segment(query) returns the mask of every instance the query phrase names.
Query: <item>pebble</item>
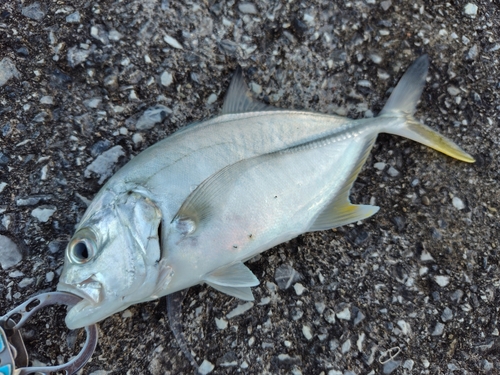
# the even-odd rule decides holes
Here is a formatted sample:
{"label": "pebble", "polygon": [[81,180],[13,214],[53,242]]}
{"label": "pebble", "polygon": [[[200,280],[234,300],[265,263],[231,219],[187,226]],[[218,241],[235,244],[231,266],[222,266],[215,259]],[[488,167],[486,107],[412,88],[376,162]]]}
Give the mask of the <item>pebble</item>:
{"label": "pebble", "polygon": [[378,162],[374,164],[374,168],[381,171],[385,169],[386,165],[386,163],[382,162]]}
{"label": "pebble", "polygon": [[344,354],[350,351],[351,347],[351,341],[352,340],[348,339],[342,344],[341,350],[343,354]]}
{"label": "pebble", "polygon": [[478,48],[477,44],[474,44],[469,50],[466,55],[466,60],[469,61],[474,60],[477,58],[478,54]]}
{"label": "pebble", "polygon": [[343,310],[337,313],[336,314],[336,315],[338,319],[346,320],[350,320],[351,318],[351,313],[349,307],[345,307]]}
{"label": "pebble", "polygon": [[455,196],[455,197],[452,198],[452,204],[456,209],[461,210],[465,208],[465,205],[463,201],[459,198]]}
{"label": "pebble", "polygon": [[434,279],[438,285],[442,287],[446,287],[449,283],[450,282],[450,278],[449,276],[441,275],[437,275],[439,276],[435,276]]}
{"label": "pebble", "polygon": [[439,322],[437,322],[431,335],[434,336],[438,336],[442,335],[443,331],[444,331],[445,325],[443,323]]}
{"label": "pebble", "polygon": [[86,61],[92,50],[88,49],[80,49],[76,46],[69,48],[67,54],[67,60],[69,65],[73,68],[74,68],[79,65]]}
{"label": "pebble", "polygon": [[226,329],[228,325],[228,321],[224,319],[221,319],[215,318],[215,322],[218,329],[221,330]]}
{"label": "pebble", "polygon": [[393,167],[391,166],[387,171],[388,175],[392,177],[395,177],[399,175],[401,173]]}
{"label": "pebble", "polygon": [[241,2],[243,3],[239,3],[238,8],[240,12],[247,14],[257,14],[258,12],[256,7],[253,3],[245,2]]}
{"label": "pebble", "polygon": [[395,370],[401,365],[402,361],[399,361],[391,360],[387,362],[386,362],[383,367],[383,373],[385,374],[389,374],[393,372]]}
{"label": "pebble", "polygon": [[248,303],[241,304],[236,307],[236,308],[229,312],[226,316],[227,319],[230,319],[236,316],[240,315],[244,313],[253,307],[255,305],[251,302],[246,302]]}
{"label": "pebble", "polygon": [[161,84],[166,87],[167,87],[173,82],[173,78],[172,74],[167,71],[165,71],[161,74],[160,78]]}
{"label": "pebble", "polygon": [[160,123],[167,117],[167,115],[172,113],[171,109],[163,105],[158,104],[156,105],[145,110],[145,111],[137,121],[136,126],[135,124],[136,129],[141,130],[149,129],[153,128],[155,124]]}
{"label": "pebble", "polygon": [[66,17],[66,22],[69,23],[80,23],[81,19],[81,15],[79,11],[77,11],[67,16]]}
{"label": "pebble", "polygon": [[183,49],[182,45],[174,38],[168,35],[165,35],[164,38],[163,38],[166,43],[173,47],[177,49]]}
{"label": "pebble", "polygon": [[4,182],[0,182],[0,192],[1,194],[7,185],[8,187],[8,184]]}
{"label": "pebble", "polygon": [[120,157],[125,156],[125,152],[121,146],[118,145],[106,151],[95,159],[90,165],[88,165],[84,172],[84,175],[86,178],[90,178],[92,172],[100,176],[98,183],[101,184],[109,177],[113,174],[113,170],[115,165],[118,161]]}
{"label": "pebble", "polygon": [[445,322],[450,321],[453,317],[453,313],[451,309],[447,307],[442,311],[441,318],[443,322]]}
{"label": "pebble", "polygon": [[467,3],[464,8],[464,13],[469,16],[474,17],[477,15],[478,7],[473,3]]}
{"label": "pebble", "polygon": [[51,96],[43,96],[42,98],[41,96],[40,102],[41,104],[45,104],[52,105],[53,103],[53,97]]}
{"label": "pebble", "polygon": [[18,283],[18,287],[20,288],[24,288],[32,284],[35,280],[35,278],[24,278]]}
{"label": "pebble", "polygon": [[311,327],[307,326],[308,325],[303,325],[302,328],[302,332],[304,336],[307,340],[311,340],[313,337],[313,336],[312,332]]}
{"label": "pebble", "polygon": [[453,96],[455,96],[459,94],[460,93],[460,89],[456,88],[458,87],[453,86],[449,86],[447,89],[448,93]]}
{"label": "pebble", "polygon": [[294,288],[297,295],[299,296],[303,294],[304,290],[306,290],[306,288],[300,283],[296,283],[295,285],[294,283]]}
{"label": "pebble", "polygon": [[21,76],[14,63],[10,58],[4,57],[0,62],[0,87],[4,85],[7,81],[14,77],[19,79]]}
{"label": "pebble", "polygon": [[53,271],[49,271],[46,275],[45,280],[46,278],[46,282],[50,283],[51,282],[54,280],[55,274]]}
{"label": "pebble", "polygon": [[392,4],[393,3],[389,0],[385,1],[382,1],[380,4],[383,10],[386,11],[389,9]]}
{"label": "pebble", "polygon": [[211,373],[215,367],[212,363],[205,359],[204,359],[201,365],[199,366],[198,371],[199,374],[204,375]]}
{"label": "pebble", "polygon": [[14,270],[16,271],[13,271],[9,273],[9,277],[14,278],[20,277],[24,276],[24,273],[18,270]]}
{"label": "pebble", "polygon": [[[300,275],[294,268],[287,264],[281,264],[275,271],[274,277],[277,284],[279,288],[285,290],[289,288],[292,284],[300,280]],[[296,286],[293,287],[296,288]]]}
{"label": "pebble", "polygon": [[414,365],[414,361],[411,359],[406,360],[403,364],[403,368],[407,369],[411,371],[412,370]]}
{"label": "pebble", "polygon": [[322,314],[324,311],[326,307],[325,303],[321,302],[315,302],[315,306],[316,310],[319,314]]}
{"label": "pebble", "polygon": [[41,6],[39,2],[35,2],[25,7],[23,7],[21,12],[24,16],[37,21],[41,21],[45,16],[47,11],[46,11],[45,7]]}
{"label": "pebble", "polygon": [[31,212],[31,216],[32,216],[39,220],[39,221],[44,223],[48,221],[52,215],[56,212],[57,208],[53,206],[44,205],[36,208]]}

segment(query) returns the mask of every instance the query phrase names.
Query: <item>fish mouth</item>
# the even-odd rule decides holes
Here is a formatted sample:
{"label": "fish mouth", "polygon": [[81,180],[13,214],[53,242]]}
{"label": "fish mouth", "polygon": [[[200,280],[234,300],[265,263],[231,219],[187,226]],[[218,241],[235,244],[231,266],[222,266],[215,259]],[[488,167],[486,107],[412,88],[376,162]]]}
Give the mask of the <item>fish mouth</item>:
{"label": "fish mouth", "polygon": [[75,284],[69,284],[62,282],[58,283],[57,290],[71,293],[76,295],[84,299],[76,305],[79,305],[86,300],[90,304],[97,304],[101,302],[102,298],[102,284],[91,276],[91,277],[79,283]]}

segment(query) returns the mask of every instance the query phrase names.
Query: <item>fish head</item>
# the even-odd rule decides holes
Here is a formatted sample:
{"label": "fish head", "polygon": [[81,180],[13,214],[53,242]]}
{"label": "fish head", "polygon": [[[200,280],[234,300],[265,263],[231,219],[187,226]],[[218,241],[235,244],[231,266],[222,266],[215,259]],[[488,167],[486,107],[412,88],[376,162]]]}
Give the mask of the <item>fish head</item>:
{"label": "fish head", "polygon": [[70,309],[65,320],[70,329],[80,328],[97,322],[136,303],[153,299],[157,282],[168,283],[171,277],[171,268],[162,265],[160,237],[162,214],[157,205],[150,199],[138,192],[129,191],[110,198],[105,194],[91,204],[66,248],[64,265],[57,290],[79,295],[84,299]]}

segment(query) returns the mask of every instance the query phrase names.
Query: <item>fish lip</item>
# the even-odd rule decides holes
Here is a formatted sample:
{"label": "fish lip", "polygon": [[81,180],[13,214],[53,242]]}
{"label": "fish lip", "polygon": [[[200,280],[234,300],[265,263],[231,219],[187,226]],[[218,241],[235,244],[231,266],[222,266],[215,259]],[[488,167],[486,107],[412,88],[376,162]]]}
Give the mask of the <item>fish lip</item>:
{"label": "fish lip", "polygon": [[57,290],[66,292],[74,294],[84,299],[78,303],[79,306],[82,302],[86,301],[90,304],[95,305],[99,303],[102,299],[102,284],[96,280],[92,277],[91,277],[77,284],[69,284],[62,282],[58,283]]}

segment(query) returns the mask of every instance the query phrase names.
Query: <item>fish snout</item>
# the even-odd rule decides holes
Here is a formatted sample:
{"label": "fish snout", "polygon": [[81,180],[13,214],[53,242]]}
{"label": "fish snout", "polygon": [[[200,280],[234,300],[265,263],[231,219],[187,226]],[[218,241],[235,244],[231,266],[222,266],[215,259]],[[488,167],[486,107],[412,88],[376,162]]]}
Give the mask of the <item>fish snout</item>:
{"label": "fish snout", "polygon": [[64,282],[60,281],[57,288],[58,290],[68,292],[74,294],[95,304],[101,302],[102,298],[102,284],[92,276],[80,282],[71,284]]}

